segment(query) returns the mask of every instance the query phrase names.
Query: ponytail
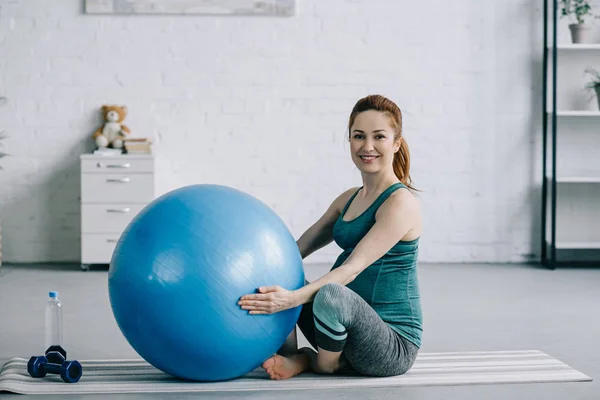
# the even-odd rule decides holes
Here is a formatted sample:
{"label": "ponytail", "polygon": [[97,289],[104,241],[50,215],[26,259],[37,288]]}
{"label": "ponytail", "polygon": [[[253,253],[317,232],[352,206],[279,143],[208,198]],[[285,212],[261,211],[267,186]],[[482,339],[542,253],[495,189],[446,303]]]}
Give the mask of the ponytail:
{"label": "ponytail", "polygon": [[394,154],[393,165],[393,170],[396,176],[405,186],[411,190],[418,190],[412,185],[412,181],[410,175],[410,154],[408,145],[404,138],[401,138],[399,150]]}

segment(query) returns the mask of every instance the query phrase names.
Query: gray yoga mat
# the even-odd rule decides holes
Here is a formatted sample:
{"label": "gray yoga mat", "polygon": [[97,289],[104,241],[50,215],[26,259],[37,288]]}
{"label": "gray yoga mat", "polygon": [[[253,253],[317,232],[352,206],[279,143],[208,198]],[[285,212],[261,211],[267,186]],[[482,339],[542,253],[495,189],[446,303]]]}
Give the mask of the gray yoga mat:
{"label": "gray yoga mat", "polygon": [[559,382],[578,382],[593,381],[591,378],[541,351],[523,351],[452,352],[440,353],[420,353],[412,368],[404,375],[384,378],[329,376],[306,373],[287,380],[271,381],[261,368],[232,381],[206,383],[181,381],[161,372],[142,360],[80,360],[85,373],[77,384],[64,384],[58,375],[48,375],[44,378],[31,378],[27,372],[27,359],[15,358],[7,362],[0,373],[0,390],[22,394],[82,394],[105,393],[165,393],[273,390],[290,390],[340,388],[419,386]]}

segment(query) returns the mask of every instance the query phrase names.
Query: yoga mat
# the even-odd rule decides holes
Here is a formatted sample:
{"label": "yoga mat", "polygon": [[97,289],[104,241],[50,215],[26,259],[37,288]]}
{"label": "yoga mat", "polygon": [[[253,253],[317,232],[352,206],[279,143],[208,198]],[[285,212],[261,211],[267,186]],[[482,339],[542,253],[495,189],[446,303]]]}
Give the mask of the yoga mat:
{"label": "yoga mat", "polygon": [[523,351],[499,351],[420,353],[411,369],[403,375],[383,378],[324,375],[305,373],[290,379],[277,381],[270,380],[264,371],[260,368],[238,379],[222,382],[187,382],[172,377],[156,369],[142,359],[104,360],[79,360],[83,367],[83,375],[79,382],[72,384],[64,383],[58,375],[48,375],[43,378],[31,378],[27,372],[27,358],[15,358],[8,361],[0,373],[0,390],[21,394],[84,394],[107,393],[168,393],[285,390],[347,388],[455,385],[562,382],[590,382],[591,378],[539,350]]}

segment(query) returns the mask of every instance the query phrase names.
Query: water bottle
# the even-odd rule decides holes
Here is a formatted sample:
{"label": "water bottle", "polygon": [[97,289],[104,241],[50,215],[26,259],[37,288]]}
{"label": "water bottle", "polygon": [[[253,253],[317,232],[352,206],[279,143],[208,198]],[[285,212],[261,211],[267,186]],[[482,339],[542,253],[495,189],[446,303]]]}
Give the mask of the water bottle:
{"label": "water bottle", "polygon": [[50,291],[49,296],[45,311],[45,349],[47,349],[53,345],[62,346],[63,334],[62,304],[58,297],[58,292]]}

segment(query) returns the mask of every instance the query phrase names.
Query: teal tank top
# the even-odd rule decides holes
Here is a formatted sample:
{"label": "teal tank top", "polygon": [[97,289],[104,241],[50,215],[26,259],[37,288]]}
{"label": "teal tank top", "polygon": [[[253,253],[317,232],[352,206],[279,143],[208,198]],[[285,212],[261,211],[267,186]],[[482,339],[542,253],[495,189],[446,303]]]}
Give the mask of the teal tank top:
{"label": "teal tank top", "polygon": [[[422,335],[422,312],[417,272],[418,248],[419,238],[409,241],[399,241],[384,255],[364,270],[351,282],[346,286],[362,297],[393,330],[420,348]],[[333,229],[333,236],[335,243],[344,251],[339,255],[331,270],[337,268],[343,264],[360,241],[367,233],[375,223],[375,214],[382,203],[396,190],[405,187],[401,182],[392,185],[379,195],[372,205],[356,218],[350,221],[344,221],[343,217],[358,191],[350,198],[336,222]]]}

